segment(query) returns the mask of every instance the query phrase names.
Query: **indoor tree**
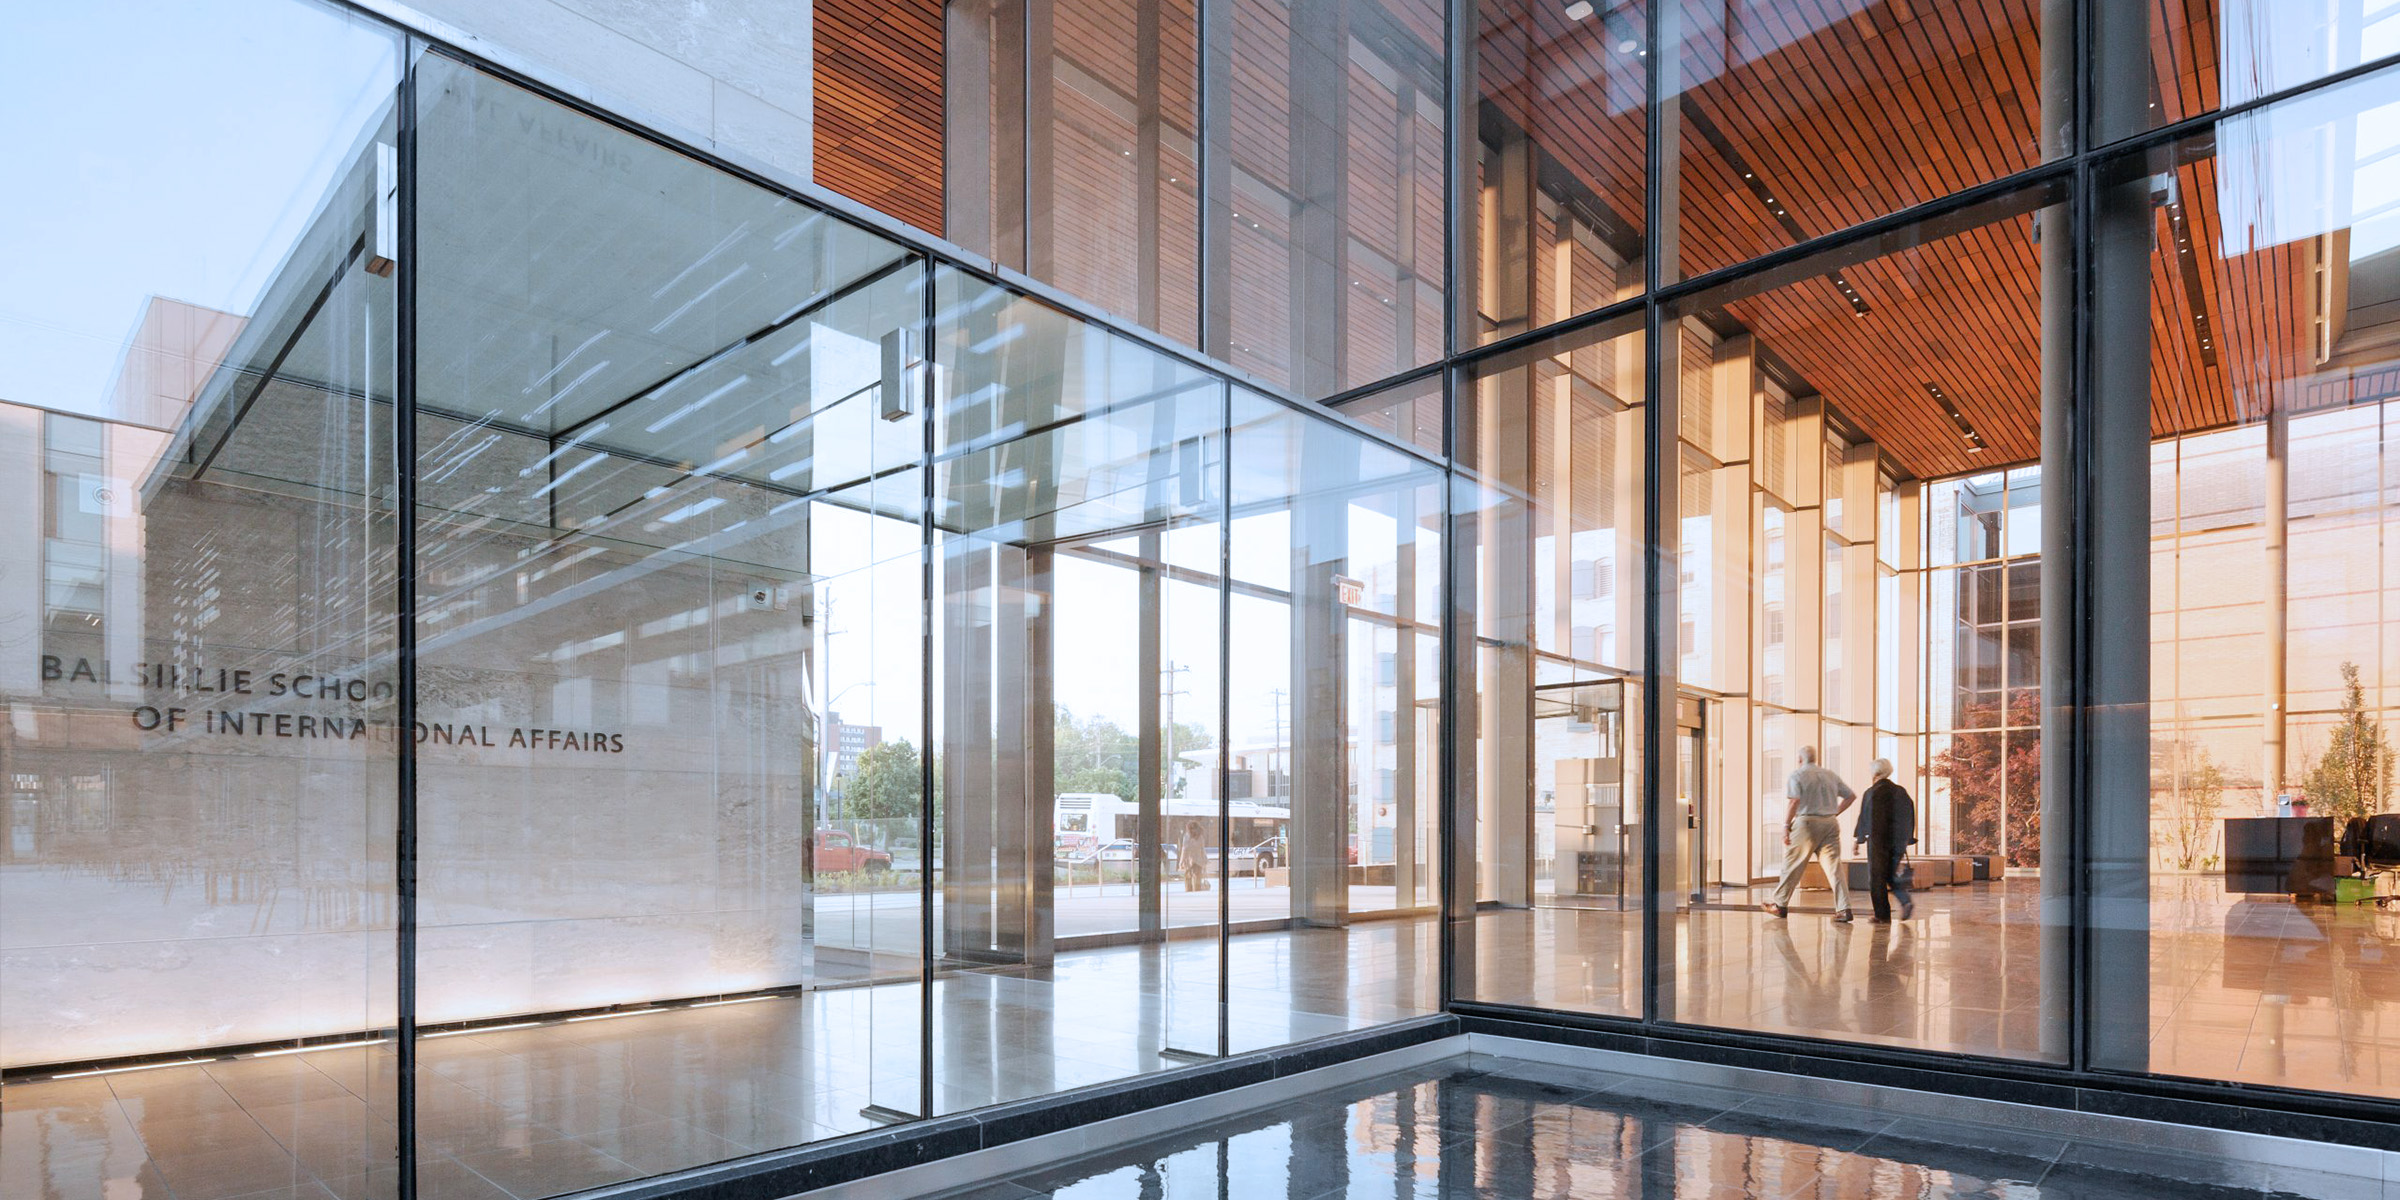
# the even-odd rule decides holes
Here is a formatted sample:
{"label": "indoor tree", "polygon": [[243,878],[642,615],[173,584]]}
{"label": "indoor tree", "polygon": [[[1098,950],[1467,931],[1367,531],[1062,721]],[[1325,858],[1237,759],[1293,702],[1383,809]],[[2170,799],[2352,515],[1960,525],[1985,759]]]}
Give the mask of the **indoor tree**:
{"label": "indoor tree", "polygon": [[2324,753],[2306,777],[2303,790],[2322,815],[2335,817],[2337,825],[2382,811],[2393,780],[2393,750],[2378,720],[2370,715],[2365,705],[2359,666],[2354,662],[2345,662],[2339,667],[2345,690],[2340,719],[2331,732]]}
{"label": "indoor tree", "polygon": [[2226,783],[2224,772],[2205,747],[2187,740],[2177,739],[2165,743],[2154,792],[2161,800],[2167,821],[2157,838],[2164,863],[2178,870],[2207,869],[2215,864],[2214,848]]}
{"label": "indoor tree", "polygon": [[1961,714],[1962,730],[1951,735],[1949,745],[1931,759],[1931,774],[1949,779],[1954,845],[1959,854],[2001,855],[2005,825],[2006,864],[2029,868],[2039,865],[2041,844],[2040,766],[2041,760],[2040,709],[2034,691],[2021,689],[2005,709],[1994,699],[1970,702]]}

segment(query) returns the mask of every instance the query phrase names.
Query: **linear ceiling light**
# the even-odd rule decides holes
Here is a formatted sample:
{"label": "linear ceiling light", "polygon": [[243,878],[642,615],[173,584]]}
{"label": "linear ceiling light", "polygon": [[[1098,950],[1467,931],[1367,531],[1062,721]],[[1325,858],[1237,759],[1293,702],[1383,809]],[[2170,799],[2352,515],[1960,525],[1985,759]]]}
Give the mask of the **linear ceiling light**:
{"label": "linear ceiling light", "polygon": [[1965,441],[1967,454],[1982,454],[1987,448],[1984,438],[1967,419],[1957,405],[1937,383],[1928,381],[1923,384],[1924,388],[1942,409]]}

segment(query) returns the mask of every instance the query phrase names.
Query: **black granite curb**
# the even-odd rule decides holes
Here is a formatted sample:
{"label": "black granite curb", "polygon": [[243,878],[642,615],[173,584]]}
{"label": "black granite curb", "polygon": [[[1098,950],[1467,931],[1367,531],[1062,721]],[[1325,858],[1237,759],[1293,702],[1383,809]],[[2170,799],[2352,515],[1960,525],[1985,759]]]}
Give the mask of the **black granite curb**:
{"label": "black granite curb", "polygon": [[1463,1031],[1539,1043],[1580,1047],[2058,1109],[2068,1111],[2400,1152],[2400,1105],[2354,1098],[2282,1093],[2238,1085],[2187,1084],[2149,1077],[2080,1075],[2054,1068],[1970,1060],[1936,1064],[1824,1053],[1786,1046],[1750,1045],[1703,1036],[1679,1036],[1523,1019],[1487,1013],[1461,1013]]}
{"label": "black granite curb", "polygon": [[1455,1036],[1463,1031],[1458,1017],[1435,1015],[986,1108],[952,1116],[905,1124],[574,1194],[573,1200],[772,1200],[1011,1143]]}

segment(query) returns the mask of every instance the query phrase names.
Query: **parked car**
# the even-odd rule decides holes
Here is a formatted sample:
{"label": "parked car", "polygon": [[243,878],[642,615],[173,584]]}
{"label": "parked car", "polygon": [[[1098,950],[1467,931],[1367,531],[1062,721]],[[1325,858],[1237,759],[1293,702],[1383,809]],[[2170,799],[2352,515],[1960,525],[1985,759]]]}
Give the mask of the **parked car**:
{"label": "parked car", "polygon": [[860,871],[869,872],[889,871],[894,861],[889,853],[873,848],[858,845],[850,832],[820,827],[815,834],[815,870],[820,873]]}
{"label": "parked car", "polygon": [[[1277,837],[1249,846],[1231,847],[1231,873],[1264,876],[1265,872],[1283,861],[1283,839]],[[1213,865],[1219,857],[1219,848],[1212,846],[1209,850],[1209,859]]]}

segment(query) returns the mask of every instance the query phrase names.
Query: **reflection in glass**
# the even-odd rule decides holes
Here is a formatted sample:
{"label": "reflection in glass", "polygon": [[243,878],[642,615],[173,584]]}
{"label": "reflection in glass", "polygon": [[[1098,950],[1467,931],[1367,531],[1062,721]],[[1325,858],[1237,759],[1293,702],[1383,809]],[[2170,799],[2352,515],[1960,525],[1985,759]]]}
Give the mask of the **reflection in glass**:
{"label": "reflection in glass", "polygon": [[1474,199],[1475,262],[1461,264],[1468,308],[1465,341],[1486,342],[1534,329],[1639,294],[1643,279],[1648,5],[1637,0],[1612,0],[1599,4],[1477,5],[1478,142]]}
{"label": "reflection in glass", "polygon": [[[0,1047],[7,1117],[0,1131],[0,1195],[45,1199],[107,1195],[235,1195],[354,1178],[389,1188],[395,1163],[395,885],[397,565],[393,459],[396,283],[370,255],[379,167],[397,138],[398,39],[371,23],[313,5],[277,1],[206,14],[99,5],[15,13],[0,62],[0,110],[18,183],[0,201],[0,679]],[[182,111],[193,95],[210,97],[205,118]]]}
{"label": "reflection in glass", "polygon": [[[2043,391],[2042,258],[2031,237],[2038,195],[1794,266],[1780,286],[1730,284],[1686,305],[1669,362],[1679,364],[1676,723],[1688,807],[1661,842],[1660,904],[1672,906],[1671,1019],[2002,1056],[2047,1056],[2065,982],[2043,971],[2045,830],[2040,644],[2052,623],[2040,578]],[[1921,885],[1912,910],[1882,924],[1871,917],[1865,808],[1845,804],[1833,820],[1837,866],[1806,858],[1807,814],[1792,798],[1811,757],[1855,794],[1867,793],[1879,758],[1912,803],[1915,845],[1894,845]],[[1846,288],[1872,300],[1863,316],[1850,305]]]}
{"label": "reflection in glass", "polygon": [[2294,7],[2271,0],[2212,0],[2203,4],[2107,5],[2097,7],[2095,51],[2106,66],[2096,73],[2092,107],[2095,141],[2108,141],[2282,92],[2400,53],[2400,12],[2373,3],[2349,2]]}
{"label": "reflection in glass", "polygon": [[[2050,26],[2074,9],[2022,0],[2001,4],[1871,2],[1836,6],[1808,0],[1767,0],[1739,5],[1682,0],[1668,13],[1679,93],[1666,115],[1678,179],[1667,221],[1662,280],[1695,276],[2026,169],[2061,153],[2068,117],[2072,28]],[[1862,314],[1891,305],[1834,267],[1823,278],[1843,305]]]}
{"label": "reflection in glass", "polygon": [[[2100,501],[2144,516],[2128,533],[2131,567],[2096,580],[2112,603],[2148,616],[2123,639],[2147,659],[2147,685],[2100,751],[2118,770],[2093,798],[2104,829],[2116,831],[2099,880],[2127,918],[2124,956],[2136,965],[2095,979],[2095,1060],[2111,1068],[2390,1096],[2376,1024],[2390,1005],[2393,971],[2382,960],[2391,930],[2376,898],[2389,890],[2390,771],[2393,598],[2392,396],[2390,186],[2379,158],[2394,77],[2387,71],[2225,122],[2211,138],[2187,140],[2111,164],[2098,213],[2107,241],[2096,315],[2130,351],[2100,383],[2147,419],[2106,430],[2132,469],[2112,478]],[[2277,87],[2333,65],[2305,21],[2291,35],[2245,47]],[[2377,47],[2372,17],[2357,54]],[[2219,36],[2232,54],[2232,11]]]}
{"label": "reflection in glass", "polygon": [[1440,635],[1438,571],[1441,549],[1441,472],[1430,464],[1338,424],[1236,388],[1231,407],[1231,647],[1240,648],[1227,665],[1234,775],[1289,821],[1276,847],[1279,866],[1264,876],[1275,917],[1289,918],[1286,933],[1234,937],[1231,946],[1231,1047],[1247,1051],[1436,1009],[1438,870],[1433,835],[1441,758],[1438,696]]}
{"label": "reflection in glass", "polygon": [[1477,864],[1474,880],[1461,879],[1454,928],[1458,995],[1481,1000],[1622,1014],[1639,1013],[1642,808],[1639,731],[1643,701],[1645,402],[1639,331],[1615,327],[1555,339],[1480,366],[1461,382],[1456,431],[1460,471],[1455,568],[1462,582],[1460,625],[1474,640],[1458,648],[1460,686],[1452,707],[1460,727],[1459,862]]}
{"label": "reflection in glass", "polygon": [[419,1122],[461,1164],[525,1197],[552,1194],[848,1132],[920,1107],[919,1005],[909,987],[821,988],[916,978],[921,940],[921,700],[922,424],[882,419],[919,385],[890,371],[884,350],[914,331],[923,307],[924,269],[893,245],[442,57],[418,69],[421,273],[417,531],[421,892]]}
{"label": "reflection in glass", "polygon": [[1220,90],[1230,111],[1204,133],[1211,143],[1212,180],[1202,213],[1210,235],[1208,350],[1236,367],[1306,397],[1323,397],[1431,362],[1442,353],[1446,210],[1443,160],[1447,81],[1444,8],[1431,0],[1345,0],[1296,6],[1260,0],[1233,0],[1220,9],[1210,36],[1223,39]]}

